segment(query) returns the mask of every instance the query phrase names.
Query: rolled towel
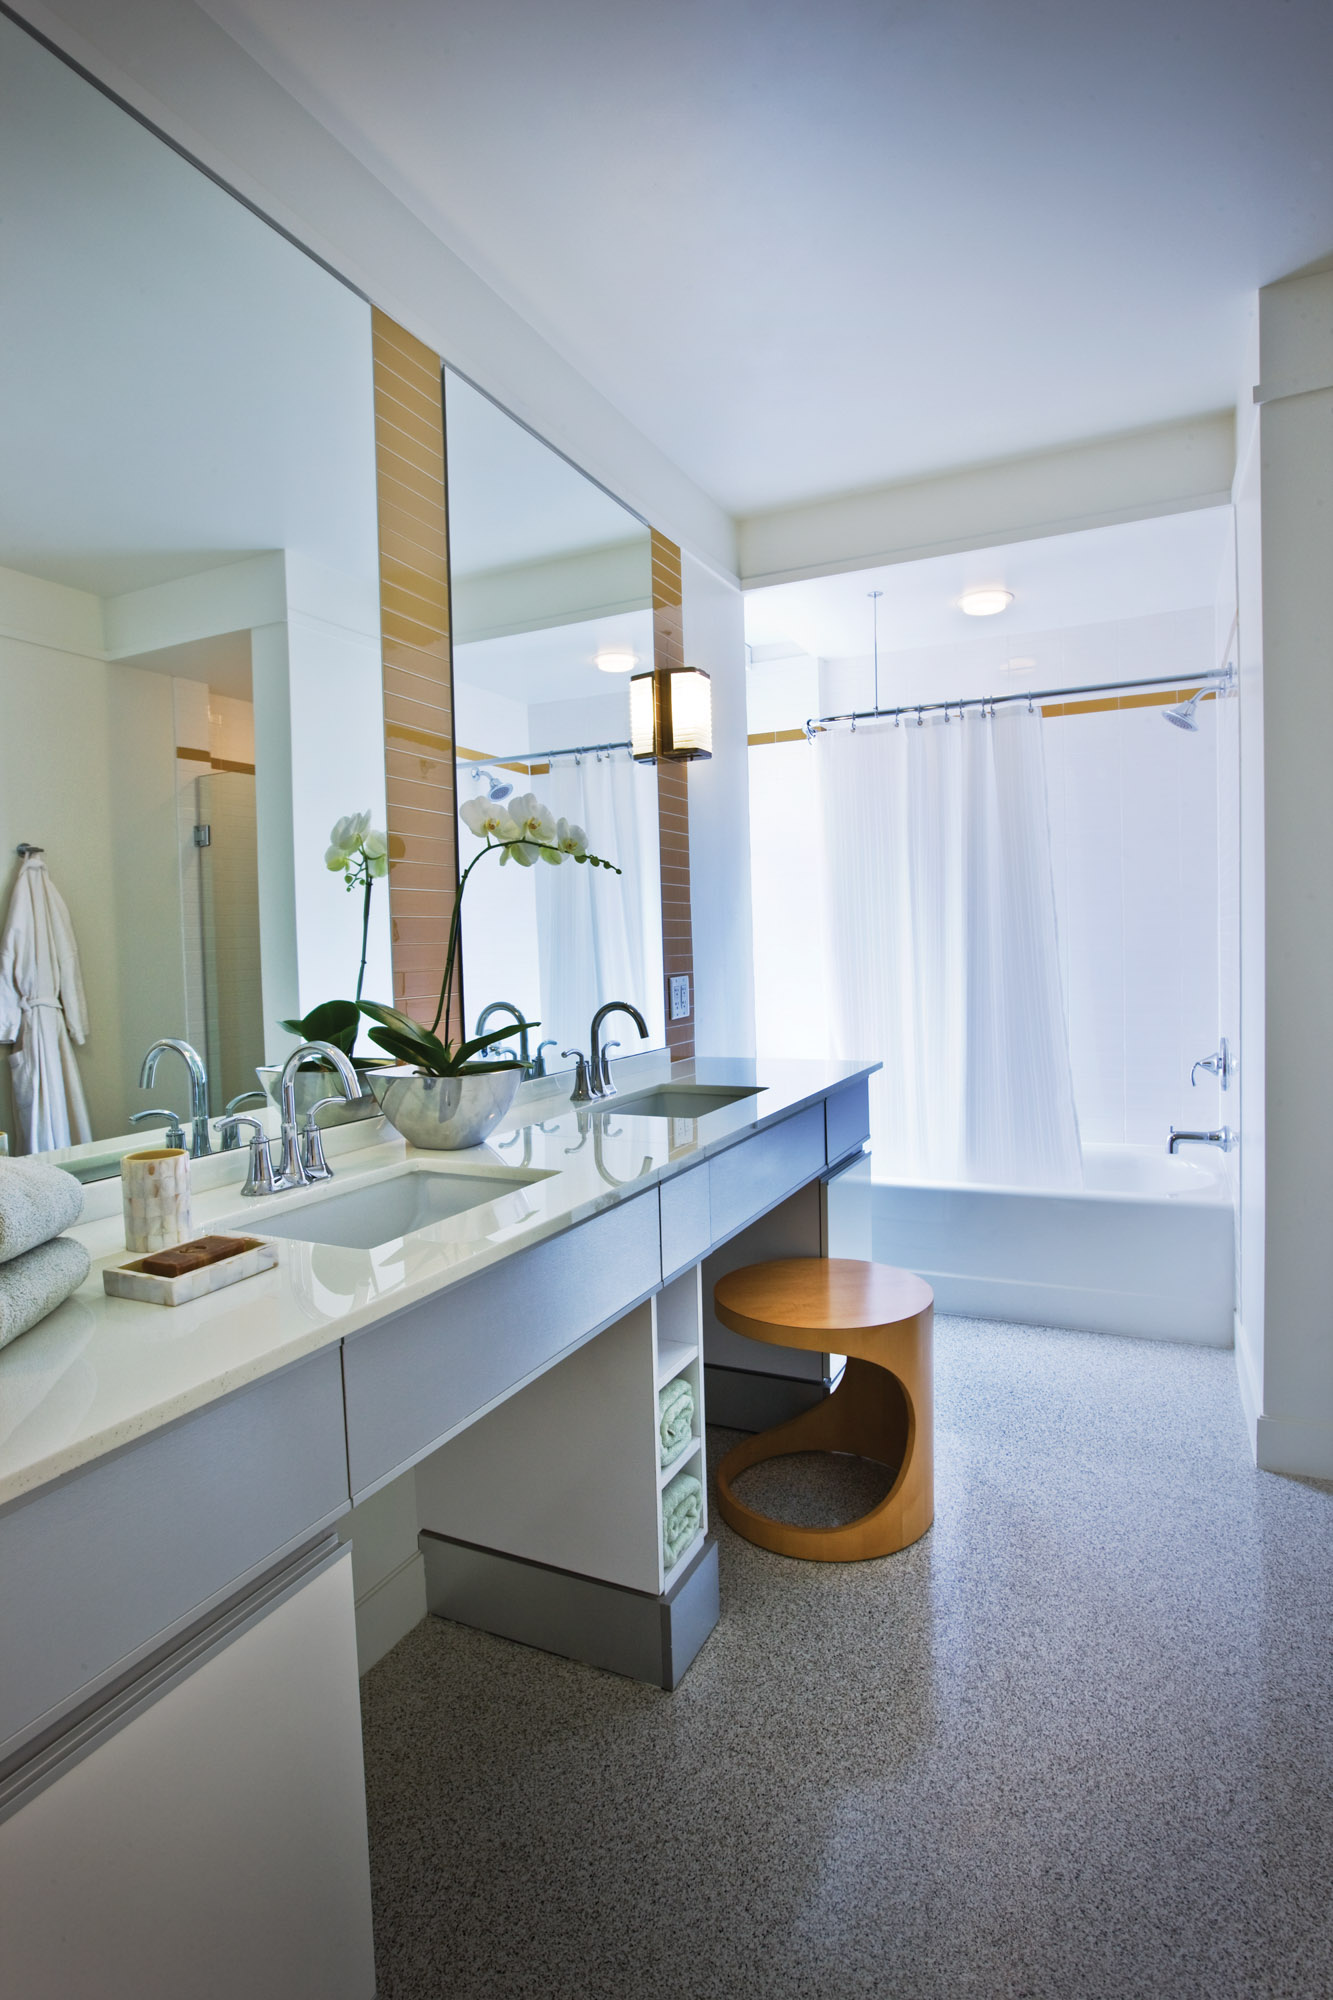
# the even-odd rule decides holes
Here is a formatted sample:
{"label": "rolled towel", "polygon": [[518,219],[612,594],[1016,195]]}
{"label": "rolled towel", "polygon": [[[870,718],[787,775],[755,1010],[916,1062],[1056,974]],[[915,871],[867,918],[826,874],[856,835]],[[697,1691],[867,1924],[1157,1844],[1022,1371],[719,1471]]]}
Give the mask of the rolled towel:
{"label": "rolled towel", "polygon": [[658,1393],[659,1418],[660,1467],[665,1468],[685,1451],[693,1440],[694,1397],[691,1384],[685,1378],[676,1378]]}
{"label": "rolled towel", "polygon": [[91,1260],[84,1246],[73,1239],[62,1235],[0,1265],[0,1349],[18,1337],[56,1309],[87,1278]]}
{"label": "rolled towel", "polygon": [[0,1159],[0,1266],[58,1235],[78,1220],[83,1208],[84,1195],[82,1185],[70,1173],[39,1161]]}
{"label": "rolled towel", "polygon": [[670,1570],[698,1533],[702,1517],[702,1488],[699,1479],[689,1472],[681,1472],[665,1489],[662,1496],[664,1566]]}

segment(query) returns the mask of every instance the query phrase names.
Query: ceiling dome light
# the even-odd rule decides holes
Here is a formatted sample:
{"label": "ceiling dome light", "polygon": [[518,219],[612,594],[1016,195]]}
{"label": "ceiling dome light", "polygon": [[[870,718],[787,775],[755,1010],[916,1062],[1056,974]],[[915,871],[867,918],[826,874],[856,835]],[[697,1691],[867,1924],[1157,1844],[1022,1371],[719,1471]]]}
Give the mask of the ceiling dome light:
{"label": "ceiling dome light", "polygon": [[637,655],[630,649],[622,647],[607,647],[598,651],[595,656],[595,664],[598,669],[607,673],[631,673],[638,664]]}
{"label": "ceiling dome light", "polygon": [[977,617],[991,616],[1003,612],[1013,600],[1013,593],[1001,588],[985,588],[965,591],[959,600],[959,608],[967,615]]}

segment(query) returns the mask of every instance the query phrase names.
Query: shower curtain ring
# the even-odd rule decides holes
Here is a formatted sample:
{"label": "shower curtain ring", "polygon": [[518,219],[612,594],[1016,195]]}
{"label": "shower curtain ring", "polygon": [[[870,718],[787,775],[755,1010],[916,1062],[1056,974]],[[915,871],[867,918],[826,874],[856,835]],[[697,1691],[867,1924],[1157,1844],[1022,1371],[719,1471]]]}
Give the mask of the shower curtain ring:
{"label": "shower curtain ring", "polygon": [[921,707],[919,706],[917,710],[917,721],[918,727],[924,727],[924,719]]}

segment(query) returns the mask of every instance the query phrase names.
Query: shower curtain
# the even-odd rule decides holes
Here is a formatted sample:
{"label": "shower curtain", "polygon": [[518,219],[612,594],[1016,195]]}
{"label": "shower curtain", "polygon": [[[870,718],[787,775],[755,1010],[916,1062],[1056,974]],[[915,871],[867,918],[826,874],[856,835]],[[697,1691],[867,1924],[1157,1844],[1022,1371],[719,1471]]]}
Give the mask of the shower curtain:
{"label": "shower curtain", "polygon": [[[590,1020],[597,1006],[610,999],[631,1000],[644,1015],[657,1045],[662,1041],[660,925],[645,922],[648,879],[656,874],[656,853],[650,835],[656,824],[655,771],[644,772],[624,751],[562,762],[533,782],[533,789],[555,814],[583,827],[592,851],[616,863],[621,875],[568,863],[558,868],[538,866],[536,881],[541,997],[541,1037],[557,1036],[560,1050],[571,1046],[585,1050]],[[629,1030],[622,1053],[631,1053],[639,1039],[633,1025],[621,1018],[614,1032]]]}
{"label": "shower curtain", "polygon": [[1083,1184],[1057,939],[1040,715],[1014,705],[991,715],[940,716],[818,736],[815,749],[823,830],[835,1057],[878,1057],[885,1067],[871,1082],[875,1162],[893,1178],[984,1182],[1055,1189]]}

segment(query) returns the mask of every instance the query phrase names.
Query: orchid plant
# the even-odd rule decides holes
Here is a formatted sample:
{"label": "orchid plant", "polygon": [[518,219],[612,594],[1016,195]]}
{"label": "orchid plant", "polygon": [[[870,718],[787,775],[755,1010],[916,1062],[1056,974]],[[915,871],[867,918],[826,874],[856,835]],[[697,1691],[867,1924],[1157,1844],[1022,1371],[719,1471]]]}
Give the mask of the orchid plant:
{"label": "orchid plant", "polygon": [[370,811],[341,817],[332,828],[324,859],[328,871],[342,874],[347,892],[363,889],[361,949],[355,999],[324,1001],[302,1018],[283,1020],[279,1025],[304,1040],[328,1041],[351,1057],[359,1030],[374,882],[388,876],[388,835],[372,827]]}
{"label": "orchid plant", "polygon": [[[534,866],[539,859],[555,867],[571,861],[621,874],[616,864],[588,852],[586,831],[564,818],[558,819],[531,793],[503,801],[479,798],[464,802],[460,813],[469,831],[484,844],[461,875],[451,922],[439,1002],[429,1031],[400,1011],[363,1001],[360,1010],[379,1024],[369,1031],[372,1040],[394,1057],[430,1075],[449,1076],[519,1066],[516,1055],[500,1062],[475,1060],[499,1042],[538,1022],[513,1023],[489,1034],[453,1045],[449,1042],[455,973],[459,946],[463,893],[473,872],[489,853],[499,853],[501,865]],[[436,1036],[443,1015],[444,1039]]]}

